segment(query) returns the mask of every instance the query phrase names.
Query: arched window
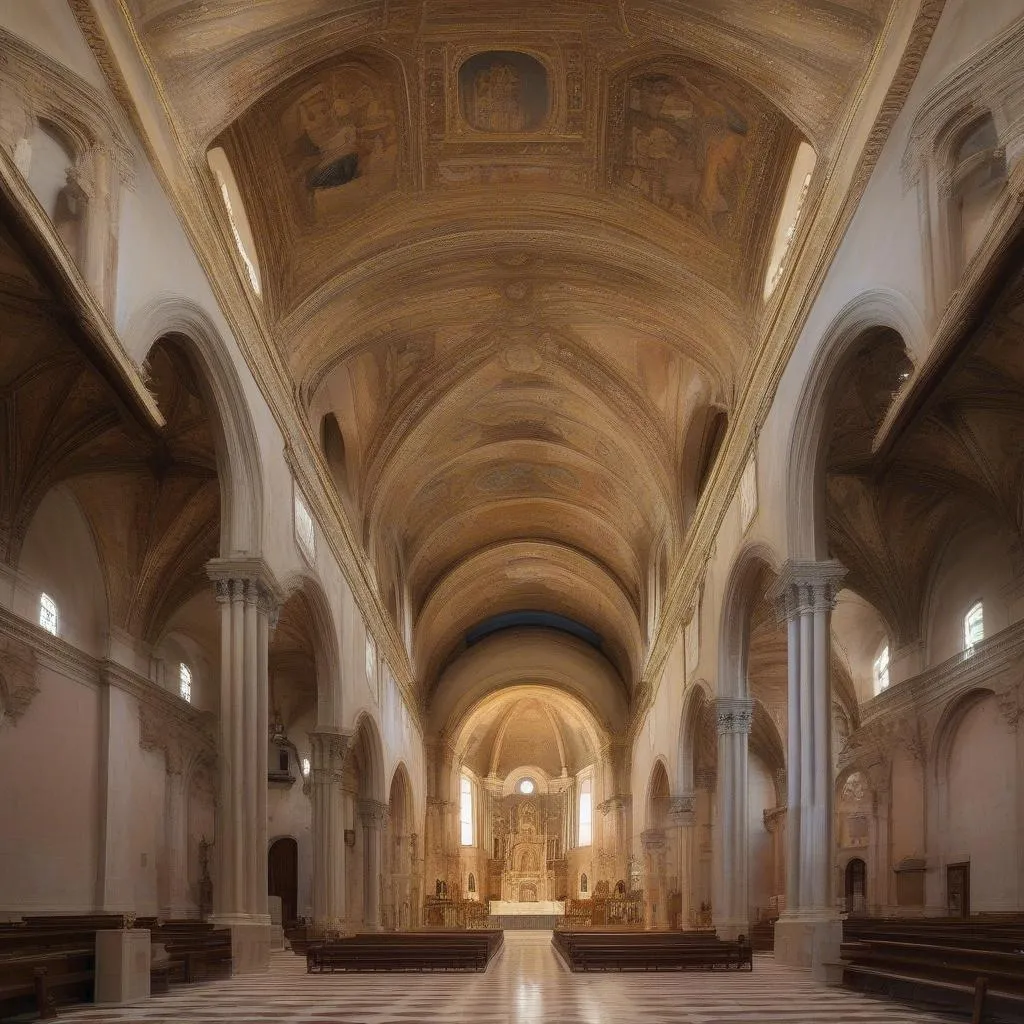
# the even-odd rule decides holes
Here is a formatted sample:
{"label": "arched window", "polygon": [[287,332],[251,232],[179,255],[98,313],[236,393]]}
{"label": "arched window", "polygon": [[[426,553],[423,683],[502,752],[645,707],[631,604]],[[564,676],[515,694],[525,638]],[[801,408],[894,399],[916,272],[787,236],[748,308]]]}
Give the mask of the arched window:
{"label": "arched window", "polygon": [[588,846],[592,844],[592,781],[588,778],[581,783],[579,799],[578,824],[578,846]]}
{"label": "arched window", "polygon": [[996,199],[1006,185],[1007,173],[1005,149],[1001,147],[992,113],[987,113],[962,132],[952,148],[945,187],[950,203],[950,223],[954,274],[959,274],[983,242],[988,226],[989,215]]}
{"label": "arched window", "polygon": [[190,703],[192,696],[192,673],[188,666],[184,663],[180,663],[179,670],[179,693],[183,700]]}
{"label": "arched window", "polygon": [[309,757],[303,757],[301,763],[301,770],[304,778],[309,778],[311,771],[311,763]]}
{"label": "arched window", "polygon": [[984,640],[984,628],[983,603],[979,601],[973,604],[964,617],[963,629],[964,649],[969,654],[973,652],[974,646]]}
{"label": "arched window", "polygon": [[460,780],[460,840],[462,846],[472,846],[474,837],[473,808],[473,797],[471,780],[463,775]]}
{"label": "arched window", "polygon": [[227,216],[231,233],[239,256],[245,269],[249,285],[258,297],[261,293],[261,281],[255,253],[255,247],[252,233],[239,189],[226,154],[223,149],[217,147],[208,151],[208,163],[215,178]]}
{"label": "arched window", "polygon": [[468,881],[467,888],[469,893],[476,893],[476,884],[475,875],[471,872],[468,877]]}
{"label": "arched window", "polygon": [[586,873],[582,873],[580,881],[580,890],[581,894],[588,894],[588,878]]}
{"label": "arched window", "polygon": [[876,695],[887,689],[889,685],[889,671],[890,657],[888,643],[881,650],[873,663],[874,691]]}
{"label": "arched window", "polygon": [[39,613],[39,625],[45,630],[55,636],[58,634],[58,611],[56,603],[52,597],[45,593],[40,594]]}
{"label": "arched window", "polygon": [[792,169],[777,227],[765,283],[764,298],[770,297],[784,272],[816,164],[816,153],[808,143],[804,142],[799,145]]}

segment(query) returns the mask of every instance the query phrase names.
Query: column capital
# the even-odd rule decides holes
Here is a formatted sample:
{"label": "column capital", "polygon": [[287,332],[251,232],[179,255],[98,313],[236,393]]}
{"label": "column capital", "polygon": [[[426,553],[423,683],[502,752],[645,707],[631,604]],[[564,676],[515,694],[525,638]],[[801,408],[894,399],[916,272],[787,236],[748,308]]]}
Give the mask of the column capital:
{"label": "column capital", "polygon": [[787,812],[787,808],[783,806],[773,808],[765,809],[762,816],[764,827],[768,833],[775,833],[785,821]]}
{"label": "column capital", "polygon": [[353,746],[353,734],[326,730],[309,733],[311,745],[311,776],[314,784],[341,784],[345,766]]}
{"label": "column capital", "polygon": [[286,595],[265,561],[258,557],[239,557],[235,558],[214,558],[206,563],[207,576],[214,584],[217,600],[221,602],[237,599],[256,605],[264,612],[272,614],[285,602]]}
{"label": "column capital", "polygon": [[687,792],[671,798],[669,803],[668,820],[672,826],[681,827],[693,827],[696,823],[696,792]]}
{"label": "column capital", "polygon": [[362,824],[369,828],[383,828],[387,827],[390,814],[389,806],[381,801],[362,799],[358,801],[358,810]]}
{"label": "column capital", "polygon": [[784,564],[776,582],[769,590],[767,597],[775,603],[780,620],[788,620],[806,612],[831,610],[847,574],[846,568],[839,562],[834,560],[816,561],[791,559]]}
{"label": "column capital", "polygon": [[719,736],[727,734],[749,734],[751,730],[754,705],[753,698],[740,698],[718,697],[715,701],[717,731]]}
{"label": "column capital", "polygon": [[658,828],[644,830],[640,835],[642,847],[645,853],[658,853],[664,851],[666,844],[666,839],[664,829]]}

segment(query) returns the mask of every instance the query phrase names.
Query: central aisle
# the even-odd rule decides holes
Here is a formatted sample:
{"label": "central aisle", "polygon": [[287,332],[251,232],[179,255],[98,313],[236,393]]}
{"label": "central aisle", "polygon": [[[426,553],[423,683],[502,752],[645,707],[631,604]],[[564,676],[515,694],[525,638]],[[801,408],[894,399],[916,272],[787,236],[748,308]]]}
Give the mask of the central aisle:
{"label": "central aisle", "polygon": [[76,1021],[161,1024],[240,1024],[244,1022],[286,1022],[290,1024],[541,1024],[755,1024],[934,1024],[945,1019],[815,984],[806,973],[776,966],[770,957],[757,957],[754,972],[571,975],[552,951],[550,932],[507,931],[504,949],[485,975],[306,975],[304,959],[289,953],[275,954],[270,973],[178,989],[133,1009],[93,1009],[61,1013],[62,1022]]}

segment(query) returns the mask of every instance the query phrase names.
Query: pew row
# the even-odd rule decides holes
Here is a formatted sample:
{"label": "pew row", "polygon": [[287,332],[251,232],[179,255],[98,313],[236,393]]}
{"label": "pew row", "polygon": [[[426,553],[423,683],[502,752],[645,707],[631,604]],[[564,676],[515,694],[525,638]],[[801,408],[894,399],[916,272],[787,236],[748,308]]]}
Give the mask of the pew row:
{"label": "pew row", "polygon": [[975,1023],[1024,1022],[1024,920],[1000,919],[859,919],[846,922],[840,962],[831,966],[841,974],[844,987],[893,998],[908,1003],[969,1015]]}
{"label": "pew row", "polygon": [[308,973],[397,971],[403,972],[458,971],[484,971],[503,945],[505,935],[499,930],[473,930],[462,932],[448,931],[362,934],[308,944],[306,951]]}
{"label": "pew row", "polygon": [[722,940],[710,932],[598,932],[589,930],[580,932],[554,931],[552,942],[555,949],[572,971],[614,971],[705,970],[752,969],[752,949],[749,942],[742,938],[734,942]]}

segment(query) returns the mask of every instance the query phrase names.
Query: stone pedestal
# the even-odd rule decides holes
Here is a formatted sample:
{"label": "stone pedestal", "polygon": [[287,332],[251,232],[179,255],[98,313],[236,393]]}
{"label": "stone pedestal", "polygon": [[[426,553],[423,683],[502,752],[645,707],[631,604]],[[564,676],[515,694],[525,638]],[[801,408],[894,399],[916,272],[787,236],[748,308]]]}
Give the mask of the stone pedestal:
{"label": "stone pedestal", "polygon": [[843,933],[842,920],[812,920],[782,917],[776,922],[774,936],[774,954],[777,962],[790,966],[810,969],[815,979],[823,982],[828,980],[827,964],[838,960]]}
{"label": "stone pedestal", "polygon": [[212,917],[211,922],[217,927],[230,929],[232,938],[232,973],[237,974],[264,971],[269,968],[271,944],[271,924],[269,915],[262,919],[256,918],[242,921]]}
{"label": "stone pedestal", "polygon": [[150,996],[151,937],[149,929],[127,929],[123,930],[101,930],[96,932],[95,995],[95,1004],[122,1005],[147,1000]]}
{"label": "stone pedestal", "polygon": [[284,951],[284,934],[282,922],[282,901],[280,896],[267,896],[271,922],[271,951]]}

